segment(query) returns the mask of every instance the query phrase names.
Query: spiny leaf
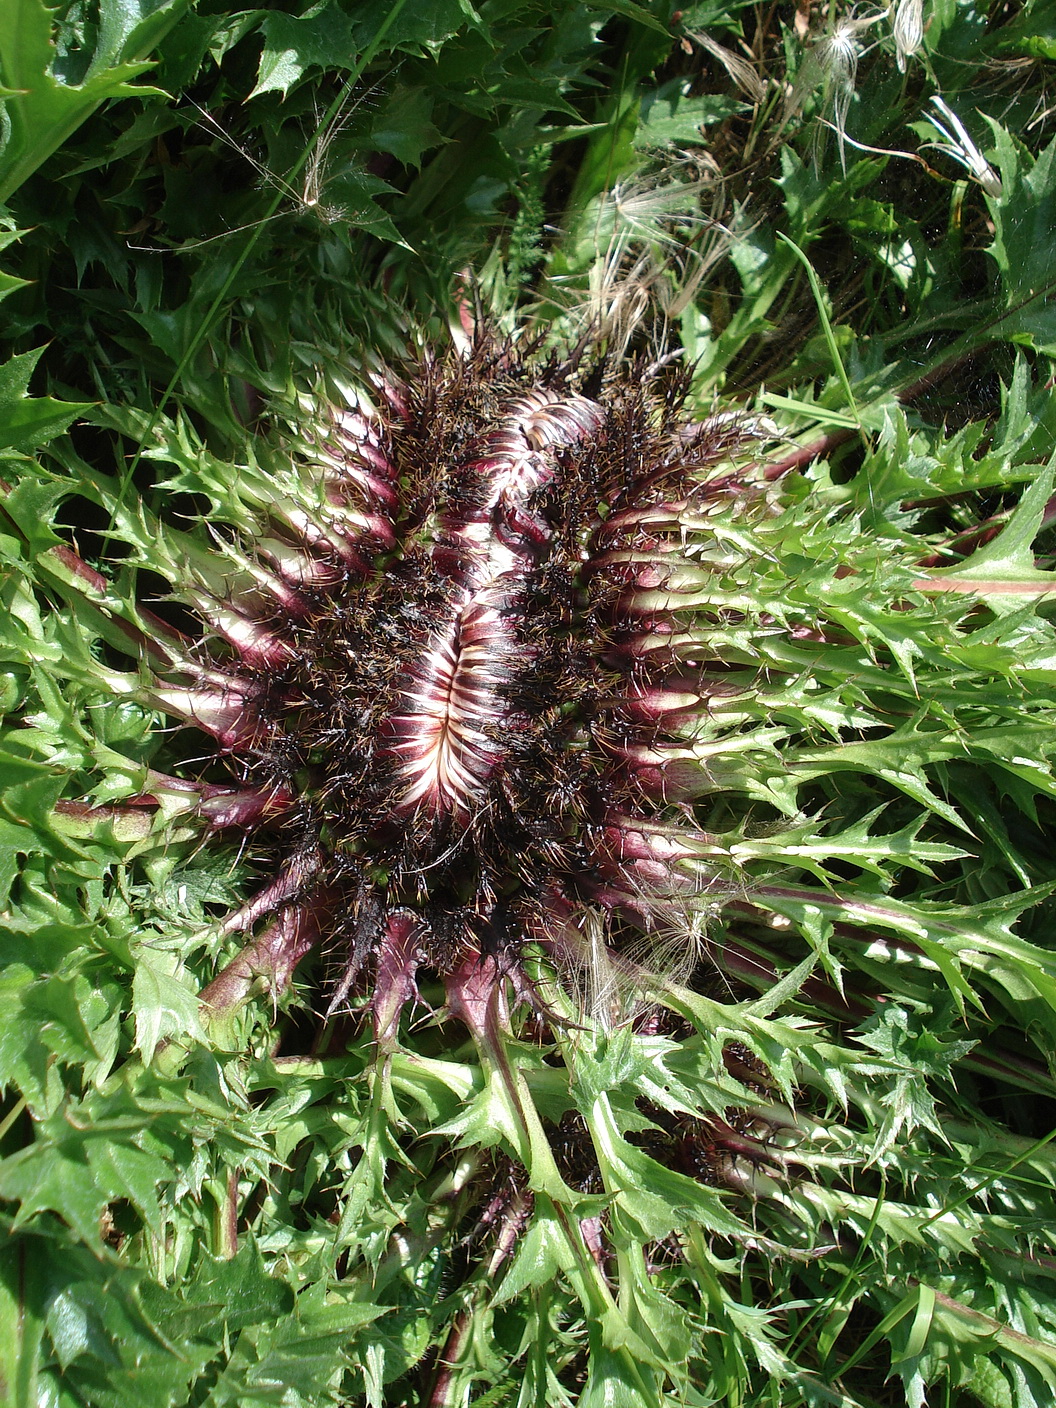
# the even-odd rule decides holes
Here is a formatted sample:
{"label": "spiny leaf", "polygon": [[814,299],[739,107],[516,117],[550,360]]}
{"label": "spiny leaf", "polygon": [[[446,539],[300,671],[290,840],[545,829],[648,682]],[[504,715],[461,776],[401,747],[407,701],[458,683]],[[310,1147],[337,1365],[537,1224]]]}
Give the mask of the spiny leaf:
{"label": "spiny leaf", "polygon": [[190,0],[162,0],[137,20],[138,6],[122,6],[111,0],[102,3],[99,44],[90,66],[79,82],[68,82],[56,75],[56,51],[52,36],[53,14],[40,0],[10,0],[0,32],[0,81],[7,90],[3,99],[9,127],[0,147],[0,201],[4,201],[82,124],[103,100],[124,96],[165,96],[161,89],[133,86],[129,81],[151,66],[143,58],[188,7]]}
{"label": "spiny leaf", "polygon": [[992,610],[999,612],[1007,611],[1006,598],[1020,596],[1034,596],[1056,591],[1056,573],[1038,571],[1036,567],[1032,548],[1056,480],[1056,458],[1042,469],[1027,490],[1008,522],[993,541],[978,549],[959,567],[935,572],[931,580],[942,589],[972,592],[984,597]]}

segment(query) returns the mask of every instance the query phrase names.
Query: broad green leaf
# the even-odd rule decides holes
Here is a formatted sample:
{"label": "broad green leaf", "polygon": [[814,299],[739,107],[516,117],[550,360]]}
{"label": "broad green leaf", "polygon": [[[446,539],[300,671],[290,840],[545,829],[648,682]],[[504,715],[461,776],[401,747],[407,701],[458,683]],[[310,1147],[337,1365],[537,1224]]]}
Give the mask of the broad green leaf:
{"label": "broad green leaf", "polygon": [[137,954],[137,965],[133,985],[133,1006],[136,1018],[136,1043],[146,1063],[151,1061],[159,1044],[169,1038],[189,1036],[204,1041],[205,1035],[201,1022],[197,991],[172,955],[153,951],[145,944]]}
{"label": "broad green leaf", "polygon": [[102,0],[98,49],[81,81],[69,83],[56,75],[56,52],[52,32],[54,14],[39,0],[5,0],[4,22],[0,27],[0,81],[8,91],[3,100],[8,128],[0,141],[0,201],[6,201],[30,174],[58,149],[104,100],[124,96],[164,96],[159,89],[133,86],[129,81],[149,67],[145,56],[188,7],[191,0],[164,0],[150,8]]}
{"label": "broad green leaf", "polygon": [[357,56],[353,33],[354,21],[335,3],[323,1],[299,17],[272,12],[265,17],[262,27],[264,46],[261,56],[256,85],[249,97],[255,97],[270,91],[279,91],[285,96],[310,67],[334,64],[351,70]]}
{"label": "broad green leaf", "polygon": [[1056,332],[1051,305],[1053,256],[1056,249],[1053,233],[1053,213],[1056,208],[1056,141],[1034,157],[1028,154],[1000,124],[990,119],[1003,190],[1001,198],[992,201],[995,237],[990,252],[998,266],[1001,276],[1006,313],[998,325],[1000,334],[1050,352],[1056,347]]}
{"label": "broad green leaf", "polygon": [[405,164],[420,168],[423,154],[443,141],[440,131],[431,123],[434,101],[425,88],[397,88],[384,109],[373,121],[371,132],[372,141],[379,150],[390,153]]}
{"label": "broad green leaf", "polygon": [[32,398],[26,393],[30,378],[44,348],[13,357],[0,366],[0,449],[24,450],[40,444],[65,430],[72,421],[90,408],[90,403],[63,402],[47,397]]}
{"label": "broad green leaf", "polygon": [[639,123],[634,140],[636,146],[643,148],[690,145],[697,146],[705,142],[704,127],[727,120],[744,107],[737,100],[710,94],[699,97],[688,96],[688,84],[675,80],[643,98]]}

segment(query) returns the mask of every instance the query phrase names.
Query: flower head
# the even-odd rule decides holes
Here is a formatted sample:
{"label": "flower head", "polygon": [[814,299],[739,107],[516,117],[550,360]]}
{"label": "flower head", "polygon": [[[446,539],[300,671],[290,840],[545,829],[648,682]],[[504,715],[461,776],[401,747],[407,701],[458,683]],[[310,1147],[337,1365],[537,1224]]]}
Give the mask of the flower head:
{"label": "flower head", "polygon": [[231,785],[193,783],[203,826],[272,835],[286,858],[258,894],[223,926],[246,946],[205,991],[207,1004],[228,1007],[261,978],[281,989],[306,951],[324,941],[342,954],[331,1010],[356,989],[368,992],[377,1038],[390,1043],[423,965],[443,978],[450,1009],[482,1031],[499,985],[543,1008],[524,964],[526,944],[578,961],[590,950],[654,937],[665,950],[679,925],[695,945],[693,916],[722,885],[700,859],[708,844],[684,808],[709,785],[694,739],[712,687],[699,611],[708,594],[710,514],[738,488],[712,469],[758,431],[730,415],[686,424],[682,374],[623,363],[613,374],[580,358],[540,360],[483,331],[465,353],[424,360],[405,378],[380,377],[373,401],[360,391],[317,411],[303,438],[299,487],[279,488],[260,507],[254,542],[174,567],[174,586],[208,627],[204,644],[167,650],[148,696],[165,713],[209,734],[233,775]]}

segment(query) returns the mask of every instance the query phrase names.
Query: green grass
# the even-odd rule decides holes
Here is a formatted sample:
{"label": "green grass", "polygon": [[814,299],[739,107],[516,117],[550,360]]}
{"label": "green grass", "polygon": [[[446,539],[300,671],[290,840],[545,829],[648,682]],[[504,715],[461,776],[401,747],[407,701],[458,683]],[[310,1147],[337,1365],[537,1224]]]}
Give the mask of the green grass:
{"label": "green grass", "polygon": [[[920,47],[899,61],[891,16],[822,17],[806,45],[789,10],[550,3],[328,3],[235,13],[207,3],[62,8],[11,0],[0,38],[3,307],[0,736],[0,1406],[559,1405],[942,1405],[1041,1408],[1056,1394],[1054,803],[1053,477],[1056,214],[1051,7],[927,4]],[[178,771],[196,746],[151,708],[131,628],[221,538],[251,537],[269,494],[296,491],[310,409],[333,388],[450,342],[465,279],[488,317],[560,346],[598,323],[612,350],[683,347],[698,415],[731,408],[768,421],[769,439],[729,501],[707,501],[687,571],[688,649],[707,650],[738,688],[686,727],[686,746],[711,788],[696,817],[712,845],[694,864],[724,877],[727,901],[686,920],[701,959],[689,976],[664,954],[606,1020],[584,1017],[582,979],[534,962],[570,1020],[541,1037],[529,1012],[496,1044],[453,1019],[405,1020],[397,1050],[380,1058],[354,1017],[319,1027],[328,963],[310,959],[277,1007],[264,992],[210,1020],[197,995],[235,949],[218,920],[258,885],[268,857],[203,840],[177,791],[160,814],[132,804],[151,770]],[[631,287],[649,293],[637,322],[612,307]],[[939,93],[982,151],[978,160],[932,98]]]}

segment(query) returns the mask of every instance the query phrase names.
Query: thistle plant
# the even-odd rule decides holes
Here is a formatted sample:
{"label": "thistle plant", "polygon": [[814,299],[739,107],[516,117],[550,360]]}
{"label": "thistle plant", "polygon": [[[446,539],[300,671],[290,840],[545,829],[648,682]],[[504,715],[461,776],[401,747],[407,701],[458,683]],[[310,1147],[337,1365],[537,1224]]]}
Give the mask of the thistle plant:
{"label": "thistle plant", "polygon": [[[718,879],[691,861],[708,850],[707,835],[671,821],[707,784],[692,752],[702,708],[727,682],[706,677],[686,636],[682,600],[707,587],[712,517],[738,495],[728,456],[752,439],[749,425],[729,416],[688,423],[678,415],[686,388],[625,360],[614,373],[583,359],[541,362],[479,328],[466,354],[424,363],[404,380],[379,376],[374,409],[361,392],[346,405],[316,407],[285,494],[272,474],[239,485],[241,544],[166,542],[167,575],[218,644],[203,647],[156,623],[131,635],[158,678],[145,688],[125,680],[117,688],[210,735],[236,779],[231,783],[151,778],[135,807],[187,811],[212,831],[275,829],[289,850],[277,874],[221,927],[229,934],[264,928],[202,994],[207,1011],[226,1006],[263,979],[279,997],[307,949],[326,939],[343,967],[328,1009],[333,1013],[364,974],[378,1045],[389,1047],[422,963],[443,977],[449,1006],[479,1022],[503,982],[543,1013],[546,1003],[524,969],[525,944],[572,953],[619,924],[673,932]],[[141,518],[122,526],[157,566],[165,530]],[[71,557],[72,580],[106,591],[88,567]]]}
{"label": "thistle plant", "polygon": [[[887,17],[833,13],[830,26],[871,23],[843,101],[843,159],[814,140],[827,111],[806,36],[746,7],[670,9],[327,5],[238,17],[170,12],[147,28],[19,0],[19,39],[0,37],[11,132],[0,165],[12,219],[3,252],[11,351],[0,379],[3,499],[0,1133],[0,1404],[560,1405],[1047,1404],[1056,1381],[1053,1231],[1052,658],[1051,173],[1042,18],[898,8]],[[148,87],[127,91],[147,50],[159,61]],[[960,151],[971,181],[935,169]]]}

